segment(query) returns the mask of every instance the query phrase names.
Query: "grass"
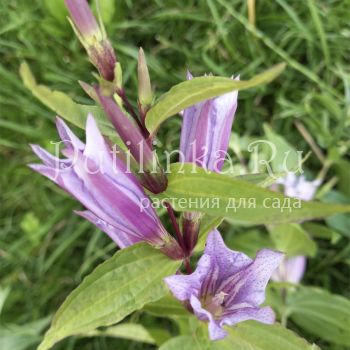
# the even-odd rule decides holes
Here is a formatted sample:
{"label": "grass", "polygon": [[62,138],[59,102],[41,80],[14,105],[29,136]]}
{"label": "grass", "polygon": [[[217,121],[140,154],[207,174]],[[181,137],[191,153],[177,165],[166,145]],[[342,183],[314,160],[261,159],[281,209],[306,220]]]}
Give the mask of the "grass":
{"label": "grass", "polygon": [[[247,2],[239,0],[190,0],[182,3],[172,0],[141,1],[131,0],[121,2],[102,1],[106,6],[104,17],[109,36],[113,42],[124,71],[125,84],[131,100],[136,100],[136,59],[138,46],[142,46],[146,52],[155,91],[158,96],[172,85],[184,79],[186,68],[196,75],[207,73],[228,76],[239,73],[242,78],[248,78],[274,64],[283,61],[289,65],[281,77],[269,85],[240,93],[238,110],[233,131],[239,135],[258,136],[263,134],[262,123],[266,122],[300,149],[309,150],[309,146],[295,126],[295,121],[300,121],[316,141],[323,155],[337,164],[349,162],[350,100],[350,44],[350,0],[341,0],[290,2],[283,0],[261,0],[256,2],[256,27],[248,21]],[[61,0],[32,1],[14,0],[3,0],[0,5],[0,126],[1,130],[0,153],[1,214],[0,219],[0,282],[2,288],[9,287],[10,291],[0,319],[7,324],[25,325],[52,314],[70,291],[77,285],[86,274],[115,251],[115,246],[102,234],[86,222],[71,213],[78,205],[55,186],[26,168],[26,164],[36,160],[27,144],[36,143],[51,148],[50,140],[57,140],[54,124],[54,115],[42,105],[23,87],[18,74],[18,66],[24,59],[29,63],[39,81],[49,86],[70,93],[77,101],[87,101],[76,80],[92,81],[92,68],[66,20]],[[311,261],[305,283],[324,287],[333,292],[350,297],[348,288],[350,255],[349,235],[343,234],[336,245],[321,241],[319,254]],[[59,349],[109,349],[118,344],[121,349],[147,349],[138,343],[102,338],[85,340],[70,339],[55,347]],[[160,135],[160,145],[168,150],[178,148],[180,119],[172,118],[163,125]],[[327,179],[338,176],[337,190],[349,196],[347,174],[335,166],[330,169]],[[306,164],[312,176],[316,175],[324,164],[313,154]],[[343,349],[318,340],[297,330],[309,340],[316,340],[328,350]],[[155,320],[135,315],[151,325]]]}

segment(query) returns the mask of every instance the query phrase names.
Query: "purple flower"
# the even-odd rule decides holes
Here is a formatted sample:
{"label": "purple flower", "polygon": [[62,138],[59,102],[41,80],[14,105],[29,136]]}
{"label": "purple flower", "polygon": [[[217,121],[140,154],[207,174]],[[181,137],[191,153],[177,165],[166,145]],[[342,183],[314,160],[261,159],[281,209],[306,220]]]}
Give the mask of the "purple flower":
{"label": "purple flower", "polygon": [[73,27],[79,39],[85,48],[89,56],[91,62],[99,71],[102,77],[108,81],[114,81],[114,70],[117,60],[113,49],[106,36],[104,28],[99,26],[86,0],[65,0],[65,4],[70,14]]}
{"label": "purple flower", "polygon": [[294,257],[285,257],[282,262],[273,274],[272,273],[271,279],[276,282],[285,282],[294,284],[298,284],[301,280],[304,274],[306,266],[306,256],[296,256]]}
{"label": "purple flower", "polygon": [[141,177],[143,185],[153,193],[159,193],[165,190],[167,186],[167,180],[164,174],[163,169],[159,166],[158,159],[155,152],[153,152],[149,143],[138,126],[132,120],[128,118],[122,110],[117,104],[112,96],[105,96],[101,88],[95,86],[92,88],[97,100],[101,105],[124,143],[132,155],[140,166],[140,170],[139,173]]}
{"label": "purple flower", "polygon": [[[228,147],[230,138],[232,125],[237,105],[238,90],[224,95],[204,101],[184,110],[180,144],[180,150],[183,158],[179,161],[196,163],[199,166],[214,171],[219,172],[223,165]],[[188,72],[188,79],[192,79],[192,75]]]}
{"label": "purple flower", "polygon": [[301,199],[307,201],[312,200],[318,187],[320,186],[321,180],[307,181],[304,176],[296,176],[293,172],[289,172],[284,178],[280,179],[275,183],[284,185],[284,194],[287,196]]}
{"label": "purple flower", "polygon": [[67,159],[58,159],[37,145],[32,146],[34,152],[42,160],[44,164],[30,164],[31,168],[52,180],[84,205],[89,210],[77,213],[93,223],[107,234],[122,248],[126,247],[141,241],[145,241],[161,249],[173,258],[181,258],[181,251],[176,241],[170,236],[162,225],[154,210],[149,204],[149,199],[133,174],[129,172],[122,160],[117,157],[108,146],[100,132],[93,117],[89,115],[87,119],[86,130],[86,144],[80,141],[62,120],[57,117],[57,129],[65,147],[62,152]]}
{"label": "purple flower", "polygon": [[277,268],[283,257],[282,253],[267,249],[259,250],[254,261],[242,253],[233,251],[227,248],[219,232],[215,230],[209,234],[204,254],[200,259],[196,271],[190,275],[175,275],[165,278],[166,283],[176,298],[184,302],[189,302],[195,315],[201,320],[209,322],[209,333],[211,341],[225,337],[227,333],[221,328],[225,325],[233,325],[246,320],[255,320],[270,324],[274,322],[274,313],[270,307],[259,307],[265,300],[265,288],[273,272]]}

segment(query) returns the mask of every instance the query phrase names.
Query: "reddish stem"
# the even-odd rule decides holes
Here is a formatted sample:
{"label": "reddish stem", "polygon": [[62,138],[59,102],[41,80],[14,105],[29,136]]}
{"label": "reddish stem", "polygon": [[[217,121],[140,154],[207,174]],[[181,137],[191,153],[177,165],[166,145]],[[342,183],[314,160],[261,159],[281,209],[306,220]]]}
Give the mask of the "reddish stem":
{"label": "reddish stem", "polygon": [[188,257],[184,259],[184,263],[186,270],[188,274],[192,274],[192,272],[193,272],[191,267],[190,264],[190,258]]}
{"label": "reddish stem", "polygon": [[182,249],[185,257],[183,261],[185,267],[188,274],[192,274],[192,269],[190,265],[190,259],[187,255],[187,252],[184,240],[175,216],[174,210],[169,202],[165,202],[165,205],[167,210],[174,229],[176,234],[176,236],[180,246]]}
{"label": "reddish stem", "polygon": [[126,108],[131,115],[134,119],[139,127],[143,134],[146,139],[148,138],[149,134],[147,130],[144,126],[139,119],[139,118],[133,107],[129,101],[125,93],[125,90],[123,89],[119,89],[117,92],[120,97],[122,100]]}
{"label": "reddish stem", "polygon": [[183,237],[176,219],[174,211],[170,203],[169,202],[165,202],[165,205],[169,216],[176,234],[177,239],[180,245],[184,252],[185,254],[185,247]]}

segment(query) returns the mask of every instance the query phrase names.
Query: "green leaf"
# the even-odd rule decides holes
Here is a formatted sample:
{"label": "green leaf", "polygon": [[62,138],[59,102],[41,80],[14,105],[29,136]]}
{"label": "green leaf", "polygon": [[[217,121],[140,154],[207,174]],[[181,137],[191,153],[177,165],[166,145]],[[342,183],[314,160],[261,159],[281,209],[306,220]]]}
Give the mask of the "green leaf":
{"label": "green leaf", "polygon": [[194,335],[195,336],[179,336],[171,339],[162,345],[159,349],[160,350],[179,350],[177,349],[186,350],[211,350],[212,348],[210,344],[209,344],[207,340],[199,338]]}
{"label": "green leaf", "polygon": [[223,220],[223,218],[213,217],[206,215],[205,214],[201,221],[199,233],[198,241],[194,250],[194,252],[198,252],[203,251],[205,246],[206,240],[208,235],[211,231],[219,226]]}
{"label": "green leaf", "polygon": [[350,346],[350,300],[338,295],[331,294],[324,290],[316,288],[306,287],[302,287],[294,293],[290,293],[288,300],[288,312],[293,321],[306,331],[311,333],[325,340],[341,345]]}
{"label": "green leaf", "polygon": [[278,178],[286,176],[286,172],[279,172],[277,173],[276,173],[272,176],[268,174],[262,173],[258,173],[242,175],[236,176],[235,178],[252,183],[265,188],[270,186],[275,183]]}
{"label": "green leaf", "polygon": [[145,327],[139,324],[129,323],[123,323],[115,326],[109,327],[104,330],[95,330],[82,335],[92,337],[97,336],[103,336],[119,338],[127,339],[135,341],[140,342],[151,344],[155,344],[155,340],[148,331]]}
{"label": "green leaf", "polygon": [[294,333],[278,324],[268,325],[252,321],[240,323],[232,328],[225,328],[228,332],[228,336],[222,340],[211,342],[209,341],[205,332],[200,331],[195,332],[190,335],[180,336],[172,339],[162,345],[159,350],[175,350],[179,349],[186,350],[269,350],[315,350],[320,349],[315,345],[311,345],[305,340],[299,337]]}
{"label": "green leaf", "polygon": [[199,102],[236,90],[242,90],[268,83],[277,77],[285,68],[285,64],[283,63],[275,66],[264,72],[257,75],[251,79],[246,81],[241,81],[223,77],[208,76],[195,78],[185,81],[174,86],[166,93],[160,97],[153,107],[148,111],[146,119],[146,126],[150,133],[154,135],[160,124],[170,117],[191,106]]}
{"label": "green leaf", "polygon": [[154,302],[148,304],[144,306],[143,310],[155,316],[162,317],[184,316],[188,317],[190,314],[180,302],[169,294]]}
{"label": "green leaf", "polygon": [[309,344],[305,339],[301,338],[293,332],[283,327],[279,324],[269,325],[264,324],[253,321],[249,321],[238,324],[235,328],[226,329],[229,333],[228,337],[221,341],[214,344],[213,350],[225,349],[244,350],[315,350],[320,349],[315,345]]}
{"label": "green leaf", "polygon": [[163,278],[174,273],[178,269],[180,262],[171,260],[159,251],[144,243],[141,243],[119,251],[111,258],[99,266],[70,294],[57,312],[51,326],[38,350],[48,349],[60,340],[71,335],[89,332],[101,326],[107,326],[118,322],[134,311],[140,309],[147,303],[158,300],[166,294],[167,290],[163,282]]}
{"label": "green leaf", "polygon": [[88,113],[92,113],[95,118],[102,133],[107,136],[117,137],[117,133],[105,115],[103,111],[99,106],[78,104],[72,100],[69,96],[62,92],[53,90],[43,85],[37,84],[35,78],[30,70],[29,66],[24,62],[22,62],[19,73],[26,88],[30,90],[36,98],[62,118],[83,129],[85,129],[86,120]]}
{"label": "green leaf", "polygon": [[[326,219],[326,221],[327,225],[343,234],[344,235],[348,237],[350,237],[350,216],[348,215],[342,214],[338,214]],[[336,191],[329,191],[325,197],[324,195],[324,200],[328,202],[329,203],[336,203],[334,202],[342,203],[348,205],[350,205],[350,197]]]}
{"label": "green leaf", "polygon": [[314,257],[317,251],[317,245],[303,229],[299,224],[283,224],[281,225],[275,226],[269,229],[270,236],[275,245],[276,249],[286,253],[289,256],[305,255],[306,256]]}
{"label": "green leaf", "polygon": [[272,164],[272,168],[274,172],[282,172],[288,169],[292,170],[298,167],[299,158],[298,152],[281,136],[273,132],[273,130],[266,124],[264,124],[264,128],[265,134],[267,138],[274,146],[269,147],[270,159],[272,159],[271,164]]}
{"label": "green leaf", "polygon": [[267,233],[252,229],[253,230],[246,231],[238,234],[226,235],[225,241],[229,248],[238,251],[243,252],[251,257],[255,257],[258,250],[265,248],[275,249],[272,242]]}
{"label": "green leaf", "polygon": [[[171,202],[175,209],[182,211],[199,211],[215,217],[225,217],[234,219],[243,222],[258,224],[278,224],[301,221],[316,218],[320,218],[338,213],[342,213],[350,212],[350,205],[345,205],[329,204],[318,202],[304,202],[297,199],[286,197],[282,194],[268,190],[247,182],[220,174],[207,171],[192,164],[181,164],[177,163],[170,166],[170,172],[168,176],[168,186],[165,192],[157,196],[160,199],[166,199]],[[253,198],[255,202],[254,205],[230,208],[233,199],[236,199],[236,204],[238,204],[240,198],[247,200]],[[284,203],[290,203],[291,210],[285,208],[282,212],[281,207]],[[274,202],[281,205],[278,207],[271,207]],[[294,207],[301,203],[300,208]]]}

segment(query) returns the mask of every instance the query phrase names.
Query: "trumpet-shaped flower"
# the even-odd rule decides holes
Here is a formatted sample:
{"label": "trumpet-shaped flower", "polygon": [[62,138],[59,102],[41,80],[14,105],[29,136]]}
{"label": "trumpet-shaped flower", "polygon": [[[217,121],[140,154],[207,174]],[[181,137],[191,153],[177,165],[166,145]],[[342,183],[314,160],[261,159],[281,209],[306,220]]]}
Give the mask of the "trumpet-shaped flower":
{"label": "trumpet-shaped flower", "polygon": [[123,161],[114,154],[105,141],[99,130],[93,117],[89,115],[87,119],[86,130],[86,144],[79,140],[62,120],[57,117],[57,128],[65,147],[62,152],[67,159],[58,159],[37,145],[32,146],[34,152],[42,160],[44,164],[30,164],[32,169],[49,178],[83,204],[87,211],[76,213],[90,221],[106,233],[122,248],[126,247],[141,241],[145,241],[161,249],[172,258],[180,258],[182,254],[177,242],[171,237],[162,225],[154,210],[150,205],[145,209],[144,202],[149,203],[149,199],[135,177],[126,167]]}
{"label": "trumpet-shaped flower", "polygon": [[[237,105],[238,91],[234,91],[218,97],[203,101],[184,110],[180,142],[180,161],[194,163],[199,166],[212,171],[218,172],[222,169],[226,156],[230,138],[232,125]],[[184,219],[182,224],[185,244],[188,253],[190,255],[197,242],[201,218],[201,214],[194,212],[185,212],[183,215]],[[193,79],[192,75],[188,71],[187,80]]]}
{"label": "trumpet-shaped flower", "polygon": [[132,155],[140,166],[140,170],[139,172],[143,185],[153,193],[159,193],[165,190],[167,186],[167,180],[161,167],[160,167],[156,153],[152,151],[151,147],[137,125],[127,117],[120,107],[117,104],[112,96],[105,96],[102,91],[102,89],[95,86],[93,89],[95,98],[101,105],[124,143]]}
{"label": "trumpet-shaped flower", "polygon": [[[238,91],[234,91],[218,97],[201,102],[184,110],[180,144],[180,150],[183,158],[179,161],[196,163],[199,166],[214,171],[219,172],[223,165],[228,147],[230,138],[232,125],[237,105],[237,101]],[[188,72],[188,79],[192,79],[192,75]]]}
{"label": "trumpet-shaped flower", "polygon": [[214,230],[209,234],[204,254],[200,259],[196,270],[190,275],[175,275],[165,278],[166,283],[175,297],[179,300],[190,304],[194,313],[200,320],[209,322],[209,335],[212,340],[220,339],[226,336],[227,332],[221,328],[225,325],[233,325],[246,320],[255,320],[269,324],[274,322],[274,313],[270,307],[259,307],[265,300],[265,288],[273,272],[279,265],[283,257],[282,253],[266,249],[260,250],[253,261],[243,253],[230,250],[225,245],[218,230]]}

